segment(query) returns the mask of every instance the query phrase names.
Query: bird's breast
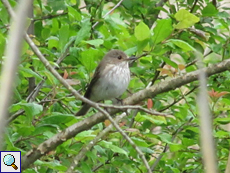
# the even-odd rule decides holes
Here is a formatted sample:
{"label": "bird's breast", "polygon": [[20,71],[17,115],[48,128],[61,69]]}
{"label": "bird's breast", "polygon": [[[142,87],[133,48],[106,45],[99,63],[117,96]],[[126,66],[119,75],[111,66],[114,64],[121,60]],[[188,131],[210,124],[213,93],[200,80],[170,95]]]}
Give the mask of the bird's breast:
{"label": "bird's breast", "polygon": [[93,99],[94,101],[107,100],[115,98],[117,98],[123,94],[127,88],[129,84],[130,78],[130,71],[127,62],[123,62],[118,65],[111,64],[107,65],[101,74],[96,86],[94,87],[93,92],[94,97]]}

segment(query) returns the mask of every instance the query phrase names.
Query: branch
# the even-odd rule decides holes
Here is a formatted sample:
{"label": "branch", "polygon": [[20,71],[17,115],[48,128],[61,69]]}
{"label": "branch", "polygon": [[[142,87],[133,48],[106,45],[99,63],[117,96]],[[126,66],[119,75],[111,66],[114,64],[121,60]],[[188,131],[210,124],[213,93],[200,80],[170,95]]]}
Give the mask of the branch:
{"label": "branch", "polygon": [[[1,81],[0,96],[0,141],[3,141],[3,134],[6,123],[6,118],[8,114],[8,108],[10,104],[13,88],[16,75],[17,67],[19,63],[22,45],[23,39],[23,35],[26,25],[26,16],[28,12],[30,5],[30,0],[23,0],[25,1],[20,1],[18,5],[17,6],[17,10],[15,18],[13,18],[9,34],[9,38],[8,45],[6,48],[5,58],[1,76]],[[1,0],[3,4],[8,3],[9,5],[9,2],[5,0]],[[0,144],[0,150],[2,146]]]}
{"label": "branch", "polygon": [[192,13],[198,1],[199,0],[195,0],[195,2],[193,4],[192,8],[190,9],[190,13]]}
{"label": "branch", "polygon": [[167,117],[167,116],[171,114],[162,113],[155,111],[143,108],[142,106],[136,105],[132,106],[134,105],[122,105],[124,106],[116,105],[110,105],[102,104],[98,103],[99,106],[107,108],[120,109],[135,109],[140,110],[152,115],[163,116]]}
{"label": "branch", "polygon": [[[89,129],[93,126],[103,121],[108,118],[99,112],[87,118],[77,123],[76,123],[62,131],[46,141],[42,143],[36,148],[32,150],[26,154],[22,157],[22,170],[26,169],[32,163],[48,152],[55,149],[59,145],[83,131]],[[133,105],[146,99],[150,97],[153,97],[157,95],[177,88],[194,81],[198,79],[198,77],[200,70],[195,71],[191,72],[179,77],[171,79],[166,81],[160,82],[156,85],[142,90],[123,100],[123,105]],[[219,73],[223,72],[230,69],[230,59],[224,61],[214,65],[208,67],[203,69],[207,76],[210,76]],[[120,111],[113,109],[108,111],[109,115],[113,115]]]}
{"label": "branch", "polygon": [[[199,109],[200,129],[200,133],[201,149],[203,157],[204,167],[208,173],[217,173],[217,161],[215,151],[215,147],[212,130],[212,116],[210,112],[208,96],[206,77],[206,75],[205,71],[201,70],[200,71],[199,77],[200,87],[200,92],[198,98],[198,105],[197,105]],[[197,55],[199,63],[199,68],[203,67],[202,59],[200,55],[198,53]]]}
{"label": "branch", "polygon": [[173,90],[184,85],[192,82],[197,80],[199,75],[201,71],[204,71],[208,77],[215,74],[223,72],[230,69],[230,59],[229,59],[219,63],[211,65],[201,70],[197,70],[186,74],[182,76],[177,77],[169,80],[166,80],[155,85],[140,91],[125,99],[123,102],[124,105],[133,105],[138,103],[141,101],[151,97],[155,97],[157,95],[161,93],[167,92],[171,90]]}

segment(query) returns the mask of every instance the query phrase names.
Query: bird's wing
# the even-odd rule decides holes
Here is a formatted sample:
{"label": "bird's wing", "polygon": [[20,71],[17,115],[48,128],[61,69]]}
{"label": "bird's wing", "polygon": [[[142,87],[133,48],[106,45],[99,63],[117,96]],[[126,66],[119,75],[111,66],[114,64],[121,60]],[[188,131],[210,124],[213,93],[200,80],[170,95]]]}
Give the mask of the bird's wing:
{"label": "bird's wing", "polygon": [[84,96],[85,97],[89,99],[90,99],[93,87],[97,82],[100,77],[101,73],[100,75],[100,70],[101,66],[99,65],[96,69],[92,79],[88,87]]}

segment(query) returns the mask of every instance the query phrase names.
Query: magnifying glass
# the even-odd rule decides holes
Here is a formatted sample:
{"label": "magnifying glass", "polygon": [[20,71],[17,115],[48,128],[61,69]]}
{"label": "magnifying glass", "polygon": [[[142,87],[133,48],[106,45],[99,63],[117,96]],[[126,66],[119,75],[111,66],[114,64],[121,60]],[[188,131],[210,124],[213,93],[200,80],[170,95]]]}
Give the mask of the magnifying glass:
{"label": "magnifying glass", "polygon": [[18,168],[14,163],[15,163],[15,159],[13,155],[9,154],[8,154],[4,156],[3,160],[4,164],[8,166],[12,166],[16,171]]}

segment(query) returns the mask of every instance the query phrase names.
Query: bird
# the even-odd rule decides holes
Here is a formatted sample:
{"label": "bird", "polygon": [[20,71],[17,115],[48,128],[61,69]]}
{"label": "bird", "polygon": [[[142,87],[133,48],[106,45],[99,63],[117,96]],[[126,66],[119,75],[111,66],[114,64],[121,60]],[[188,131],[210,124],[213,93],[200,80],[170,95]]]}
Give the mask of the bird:
{"label": "bird", "polygon": [[[91,100],[91,101],[98,102],[105,100],[110,100],[118,98],[125,92],[129,84],[130,80],[130,78],[129,61],[137,59],[135,57],[131,57],[129,58],[123,51],[114,49],[116,50],[110,50],[103,58],[97,67],[94,74],[92,79],[85,93],[84,97],[85,97]],[[86,114],[90,108],[91,106],[86,103],[82,103],[82,108],[74,115],[77,116],[82,116]]]}

